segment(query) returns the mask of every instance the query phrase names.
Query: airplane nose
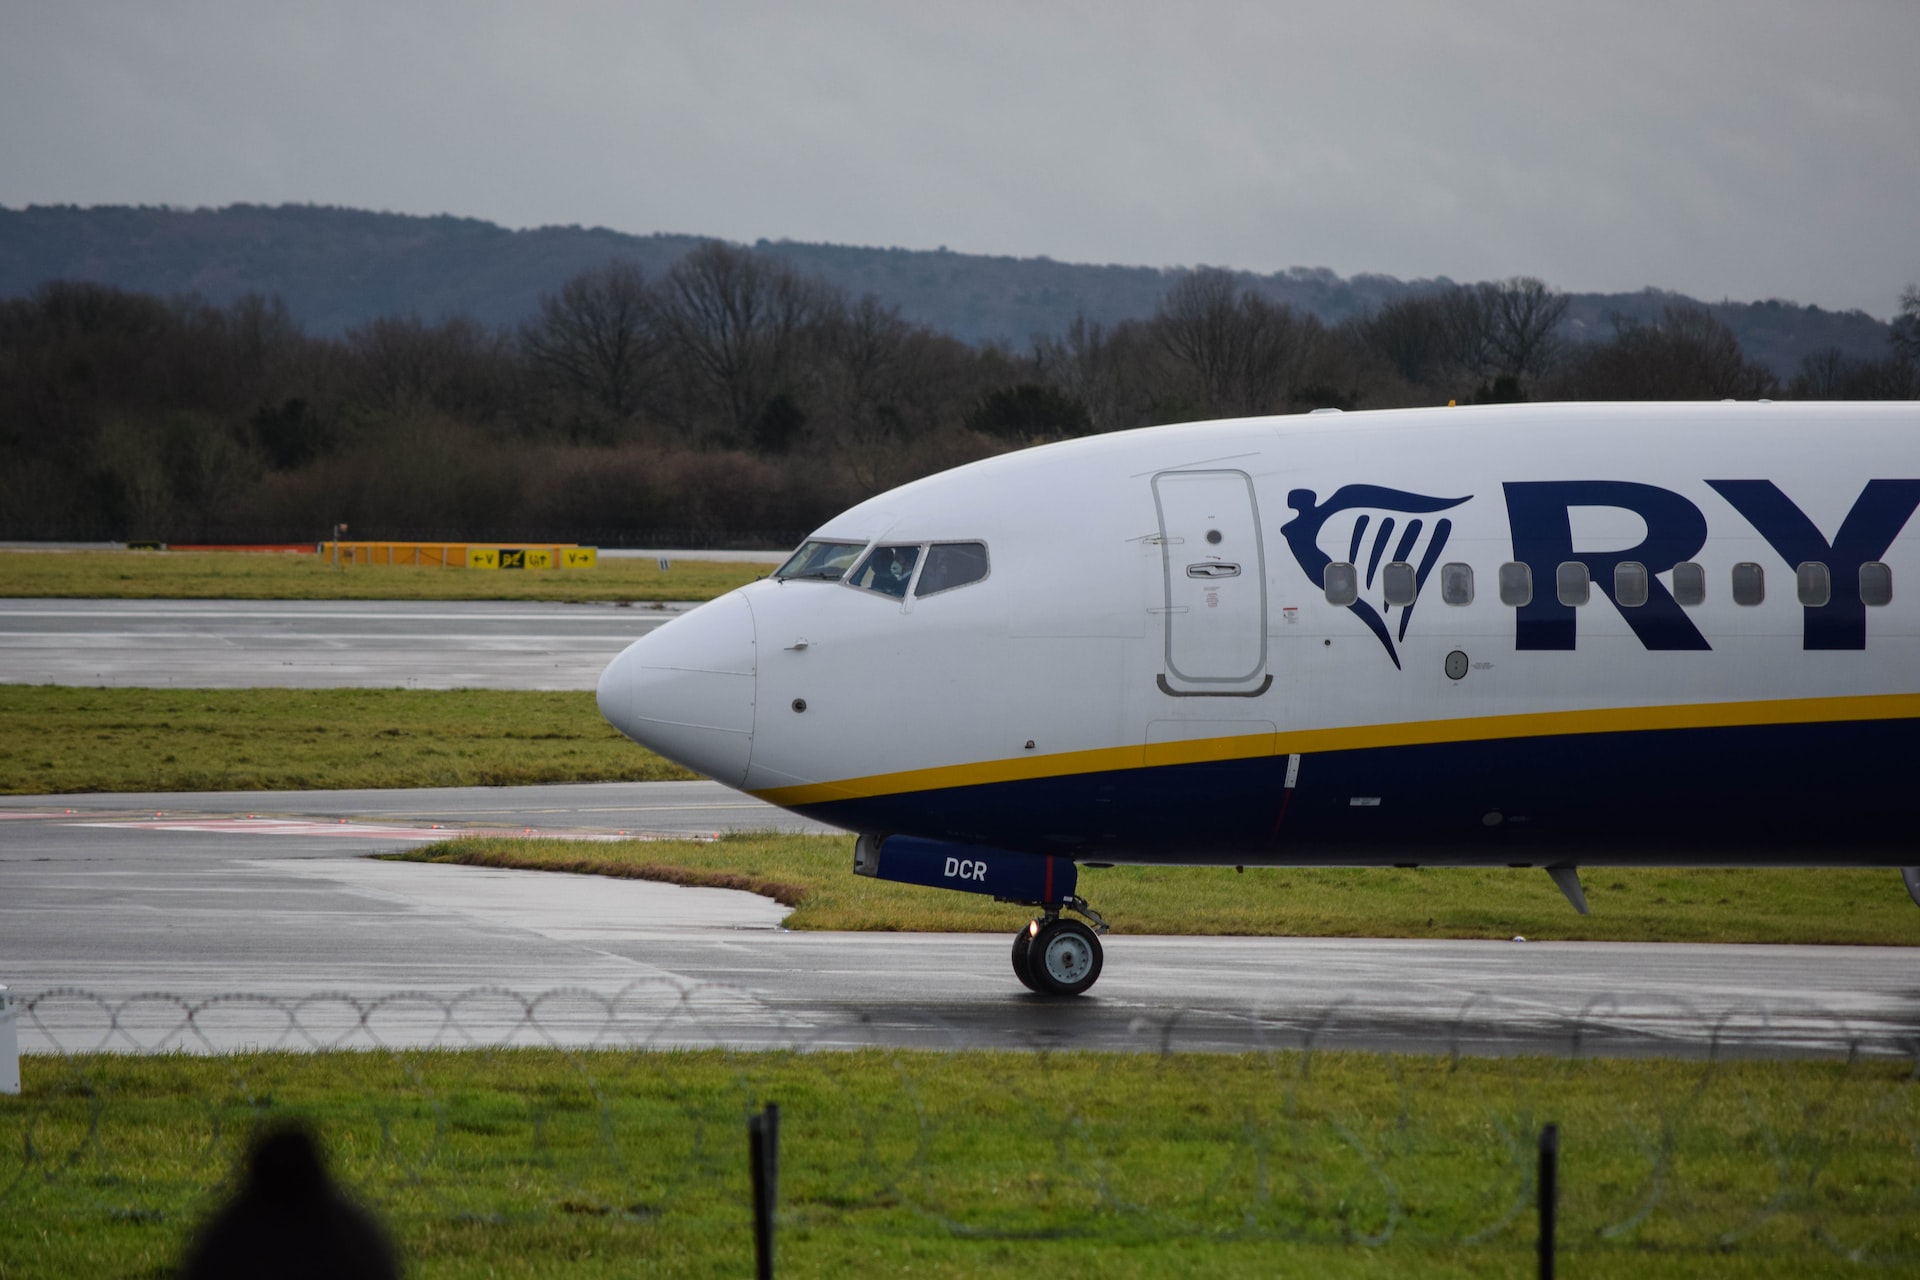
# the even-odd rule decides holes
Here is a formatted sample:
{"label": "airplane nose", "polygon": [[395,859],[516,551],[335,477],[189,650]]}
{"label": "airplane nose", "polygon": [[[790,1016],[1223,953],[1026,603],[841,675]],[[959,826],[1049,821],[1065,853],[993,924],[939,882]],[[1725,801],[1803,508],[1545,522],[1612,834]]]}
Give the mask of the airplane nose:
{"label": "airplane nose", "polygon": [[666,757],[728,785],[739,786],[745,780],[750,754],[754,716],[756,660],[754,618],[746,598],[737,591],[709,602],[637,639],[608,665],[598,682],[597,697],[602,715],[622,733]]}

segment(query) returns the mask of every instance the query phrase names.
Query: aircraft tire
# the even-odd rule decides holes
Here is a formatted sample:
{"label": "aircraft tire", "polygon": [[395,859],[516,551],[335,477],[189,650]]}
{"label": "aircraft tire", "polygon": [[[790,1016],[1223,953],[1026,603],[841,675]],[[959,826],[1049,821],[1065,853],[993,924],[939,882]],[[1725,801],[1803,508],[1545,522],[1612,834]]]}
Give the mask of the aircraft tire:
{"label": "aircraft tire", "polygon": [[1041,929],[1029,945],[1028,962],[1037,989],[1046,994],[1075,997],[1090,988],[1099,977],[1103,964],[1102,948],[1097,936],[1085,925],[1075,920],[1057,919]]}
{"label": "aircraft tire", "polygon": [[1024,926],[1015,934],[1012,951],[1012,965],[1015,975],[1024,986],[1037,993],[1045,992],[1034,977],[1030,961],[1030,948],[1033,940],[1032,931],[1032,922],[1028,926]]}

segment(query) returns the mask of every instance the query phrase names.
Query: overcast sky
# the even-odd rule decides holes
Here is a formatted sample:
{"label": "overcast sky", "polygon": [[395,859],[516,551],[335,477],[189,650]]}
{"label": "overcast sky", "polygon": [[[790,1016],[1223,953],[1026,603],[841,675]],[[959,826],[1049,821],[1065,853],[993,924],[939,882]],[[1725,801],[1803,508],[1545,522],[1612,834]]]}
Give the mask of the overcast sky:
{"label": "overcast sky", "polygon": [[1351,0],[1319,6],[1266,3],[804,3],[368,2],[0,0],[0,205],[314,203],[477,217],[516,227],[551,224],[921,248],[1159,266],[1205,264],[1269,271],[1296,265],[1467,281],[1529,273],[1571,290],[1676,289],[1708,300],[1782,298],[1888,316],[1920,266],[1920,0],[1586,0]]}

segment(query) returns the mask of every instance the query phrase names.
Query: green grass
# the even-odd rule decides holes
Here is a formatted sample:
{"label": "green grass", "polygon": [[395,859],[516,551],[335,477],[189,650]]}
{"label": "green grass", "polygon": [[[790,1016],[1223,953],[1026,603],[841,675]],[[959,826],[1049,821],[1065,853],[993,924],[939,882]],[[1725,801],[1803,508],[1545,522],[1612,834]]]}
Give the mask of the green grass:
{"label": "green grass", "polygon": [[364,690],[162,690],[0,685],[0,794],[58,794],[83,792],[380,788],[525,784],[552,782],[681,779],[695,776],[622,738],[600,717],[592,692]]}
{"label": "green grass", "polygon": [[518,572],[391,566],[332,567],[315,554],[279,553],[77,551],[70,552],[0,551],[0,597],[117,598],[300,599],[623,601],[705,601],[770,573],[774,565],[678,560],[664,574],[652,559],[604,559],[592,569]]}
{"label": "green grass", "polygon": [[1591,1277],[1909,1274],[1920,1264],[1920,1095],[1903,1064],[1488,1060],[1341,1053],[1198,1056],[881,1052],[831,1054],[498,1051],[26,1058],[23,1097],[0,1097],[0,1276],[161,1275],[179,1255],[261,1117],[299,1117],[318,1128],[344,1184],[388,1222],[414,1276],[739,1276],[751,1270],[744,1117],[765,1100],[782,1105],[780,1275],[1271,1275],[1507,1277],[1532,1274],[1534,1134],[1549,1119],[1561,1125],[1561,1272]]}
{"label": "green grass", "polygon": [[[1591,915],[1576,915],[1543,871],[1500,869],[1269,869],[1117,867],[1080,870],[1079,890],[1122,934],[1504,938],[1714,942],[1920,945],[1920,912],[1908,898],[1897,871],[1848,869],[1589,869],[1584,875]],[[1030,913],[980,895],[901,885],[852,874],[850,837],[730,836],[716,842],[627,842],[588,846],[556,840],[468,837],[392,856],[405,859],[634,877],[749,889],[797,906],[788,927],[819,930],[1014,931]]]}

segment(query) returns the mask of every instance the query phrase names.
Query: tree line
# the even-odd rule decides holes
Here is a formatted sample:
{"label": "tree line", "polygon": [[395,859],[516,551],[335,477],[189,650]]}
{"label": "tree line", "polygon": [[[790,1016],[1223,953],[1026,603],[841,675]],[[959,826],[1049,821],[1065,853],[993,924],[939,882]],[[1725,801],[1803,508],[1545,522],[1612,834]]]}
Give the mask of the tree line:
{"label": "tree line", "polygon": [[1083,320],[1025,350],[963,343],[748,249],[711,241],[655,278],[618,259],[565,281],[515,330],[393,315],[328,338],[307,334],[276,298],[247,297],[225,307],[61,280],[0,304],[0,537],[308,541],[344,521],[361,537],[564,539],[603,543],[786,544],[840,508],[919,475],[1030,443],[1168,422],[1241,415],[1537,399],[1914,398],[1920,395],[1920,290],[1907,289],[1886,358],[1866,361],[1817,352],[1787,381],[1745,357],[1731,331],[1702,308],[1676,305],[1652,322],[1617,320],[1606,335],[1572,333],[1566,296],[1528,277],[1411,295],[1334,326],[1247,289],[1228,272],[1202,269],[1177,278],[1150,317],[1107,326]]}

